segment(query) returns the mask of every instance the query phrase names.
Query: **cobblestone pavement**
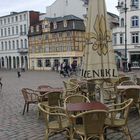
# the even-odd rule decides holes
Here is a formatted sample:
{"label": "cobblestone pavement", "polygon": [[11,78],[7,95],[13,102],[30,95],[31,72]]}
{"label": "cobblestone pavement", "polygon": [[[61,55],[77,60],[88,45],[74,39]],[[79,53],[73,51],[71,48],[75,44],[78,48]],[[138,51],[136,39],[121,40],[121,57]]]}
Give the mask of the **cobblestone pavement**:
{"label": "cobblestone pavement", "polygon": [[[21,92],[21,88],[26,87],[36,89],[38,85],[45,84],[52,85],[50,86],[57,87],[63,87],[63,83],[61,82],[66,79],[61,77],[58,73],[54,72],[37,72],[27,71],[22,73],[20,78],[17,77],[17,73],[14,71],[0,71],[0,76],[2,76],[3,88],[2,93],[0,93],[0,140],[44,140],[45,128],[44,122],[43,119],[37,119],[37,107],[34,105],[30,106],[29,113],[25,113],[24,117],[22,114],[24,102]],[[130,113],[128,123],[129,121],[129,127],[133,137],[133,140],[140,140],[140,118],[135,110]],[[115,133],[108,136],[108,140],[125,140],[125,137],[120,133]],[[57,135],[55,136],[50,138],[50,140],[66,140],[66,138],[62,135]],[[138,75],[140,74],[137,71]]]}

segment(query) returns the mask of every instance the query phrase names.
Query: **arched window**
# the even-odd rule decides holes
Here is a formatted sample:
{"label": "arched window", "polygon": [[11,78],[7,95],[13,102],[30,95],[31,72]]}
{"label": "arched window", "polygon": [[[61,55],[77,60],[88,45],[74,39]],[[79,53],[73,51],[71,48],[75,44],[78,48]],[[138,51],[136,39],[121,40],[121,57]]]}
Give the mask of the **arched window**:
{"label": "arched window", "polygon": [[25,48],[27,48],[27,39],[24,40]]}
{"label": "arched window", "polygon": [[21,48],[23,48],[23,40],[21,38]]}
{"label": "arched window", "polygon": [[124,18],[121,18],[121,27],[124,27]]}
{"label": "arched window", "polygon": [[134,16],[132,17],[131,18],[131,27],[138,27],[139,25],[139,17],[138,16]]}

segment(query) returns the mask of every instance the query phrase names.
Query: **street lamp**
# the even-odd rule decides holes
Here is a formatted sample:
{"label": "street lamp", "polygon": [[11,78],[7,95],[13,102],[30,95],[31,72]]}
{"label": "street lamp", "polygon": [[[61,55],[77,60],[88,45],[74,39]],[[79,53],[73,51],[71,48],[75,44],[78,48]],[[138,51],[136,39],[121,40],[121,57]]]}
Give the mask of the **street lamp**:
{"label": "street lamp", "polygon": [[116,8],[121,10],[122,9],[123,10],[125,14],[125,19],[124,17],[125,21],[125,61],[124,65],[125,63],[124,67],[124,71],[127,71],[127,22],[126,24],[127,20],[127,13],[128,7],[127,9],[127,4],[126,0],[125,0],[124,7],[122,3],[121,5],[119,1],[118,4],[116,7]]}

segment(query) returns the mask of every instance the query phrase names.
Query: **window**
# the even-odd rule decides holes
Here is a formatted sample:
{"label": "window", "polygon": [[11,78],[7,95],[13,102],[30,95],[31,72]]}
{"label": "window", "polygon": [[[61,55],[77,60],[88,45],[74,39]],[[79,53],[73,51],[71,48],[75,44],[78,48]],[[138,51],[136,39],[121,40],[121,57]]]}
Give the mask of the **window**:
{"label": "window", "polygon": [[16,34],[18,34],[18,26],[16,26]]}
{"label": "window", "polygon": [[10,18],[8,18],[8,23],[10,23]]}
{"label": "window", "polygon": [[5,43],[1,42],[1,47],[3,51],[4,49],[4,44]]}
{"label": "window", "polygon": [[67,27],[67,22],[68,21],[64,20],[64,27]]}
{"label": "window", "polygon": [[25,48],[27,48],[27,39],[24,40]]}
{"label": "window", "polygon": [[123,44],[124,43],[123,40],[124,42],[123,38],[123,34],[121,32],[120,37],[120,44]]}
{"label": "window", "polygon": [[12,27],[12,35],[14,35],[14,27]]}
{"label": "window", "polygon": [[139,25],[139,20],[138,16],[133,16],[131,19],[131,27],[138,27]]}
{"label": "window", "polygon": [[26,14],[24,14],[24,20],[26,20]]}
{"label": "window", "polygon": [[4,24],[6,24],[6,19],[4,19]]}
{"label": "window", "polygon": [[121,18],[121,27],[124,27],[124,18]]}
{"label": "window", "polygon": [[46,67],[50,67],[51,65],[51,63],[49,59],[46,59],[45,61],[45,65]]}
{"label": "window", "polygon": [[68,6],[68,0],[64,1],[66,2],[66,6]]}
{"label": "window", "polygon": [[133,8],[138,9],[139,7],[139,0],[131,0],[131,8]]}
{"label": "window", "polygon": [[15,19],[16,23],[18,20],[18,16],[16,16]]}
{"label": "window", "polygon": [[23,40],[21,38],[21,48],[23,48]]}
{"label": "window", "polygon": [[5,41],[5,50],[7,50],[7,41]]}
{"label": "window", "polygon": [[13,46],[13,50],[15,50],[15,41],[13,40],[12,42]]}
{"label": "window", "polygon": [[26,24],[24,24],[24,34],[26,34]]}
{"label": "window", "polygon": [[1,29],[1,36],[3,36],[3,29]]}
{"label": "window", "polygon": [[42,60],[40,59],[37,60],[37,65],[38,67],[42,67]]}
{"label": "window", "polygon": [[9,41],[9,50],[11,50],[11,41]]}
{"label": "window", "polygon": [[36,28],[36,32],[39,32],[39,25],[37,25]]}
{"label": "window", "polygon": [[131,33],[132,43],[135,43],[133,44],[138,43],[139,43],[139,33]]}
{"label": "window", "polygon": [[57,23],[55,21],[53,24],[54,29],[57,29]]}
{"label": "window", "polygon": [[19,41],[17,39],[16,42],[17,49],[19,49]]}
{"label": "window", "polygon": [[5,27],[4,30],[5,36],[7,36],[7,31]]}
{"label": "window", "polygon": [[14,21],[14,17],[12,17],[12,24]]}
{"label": "window", "polygon": [[20,21],[22,21],[22,15],[20,15]]}
{"label": "window", "polygon": [[10,28],[8,28],[8,35],[10,35]]}
{"label": "window", "polygon": [[32,25],[31,27],[31,33],[35,32],[34,31],[34,27]]}
{"label": "window", "polygon": [[22,34],[22,25],[20,25],[20,34]]}
{"label": "window", "polygon": [[113,45],[116,45],[117,43],[117,34],[113,34]]}

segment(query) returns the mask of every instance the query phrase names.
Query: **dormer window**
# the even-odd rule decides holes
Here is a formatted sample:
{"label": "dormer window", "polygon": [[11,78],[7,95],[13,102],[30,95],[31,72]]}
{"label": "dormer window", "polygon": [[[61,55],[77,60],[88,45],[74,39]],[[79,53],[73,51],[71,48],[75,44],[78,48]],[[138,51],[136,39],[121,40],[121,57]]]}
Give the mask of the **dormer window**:
{"label": "dormer window", "polygon": [[36,31],[39,32],[39,25],[36,26]]}
{"label": "dormer window", "polygon": [[64,27],[67,27],[67,22],[68,21],[64,20]]}
{"label": "dormer window", "polygon": [[31,33],[35,32],[34,31],[34,27],[32,25],[31,27]]}
{"label": "dormer window", "polygon": [[57,23],[55,21],[53,24],[54,29],[57,29]]}

